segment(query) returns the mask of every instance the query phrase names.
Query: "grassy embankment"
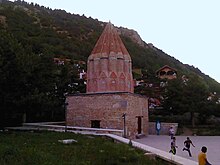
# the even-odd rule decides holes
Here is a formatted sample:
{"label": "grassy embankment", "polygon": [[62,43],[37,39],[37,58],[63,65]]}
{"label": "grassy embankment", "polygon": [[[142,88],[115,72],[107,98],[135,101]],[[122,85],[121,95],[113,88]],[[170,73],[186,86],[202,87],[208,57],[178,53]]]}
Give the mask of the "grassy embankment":
{"label": "grassy embankment", "polygon": [[[160,159],[150,160],[145,156],[143,151],[134,148],[126,144],[118,143],[114,143],[111,139],[104,137],[96,137],[88,135],[84,135],[69,133],[43,132],[0,132],[0,164],[5,165],[51,165],[49,164],[58,165],[124,165],[167,165],[170,164]],[[78,141],[77,143],[65,144],[58,142],[58,140],[63,140],[65,139],[74,139]]]}

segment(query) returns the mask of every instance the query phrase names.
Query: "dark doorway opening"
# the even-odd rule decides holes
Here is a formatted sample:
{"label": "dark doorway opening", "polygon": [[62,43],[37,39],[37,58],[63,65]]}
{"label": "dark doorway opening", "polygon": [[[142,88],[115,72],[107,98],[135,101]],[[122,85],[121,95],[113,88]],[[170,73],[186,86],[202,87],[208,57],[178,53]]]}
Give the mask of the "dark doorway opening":
{"label": "dark doorway opening", "polygon": [[138,120],[138,134],[141,134],[142,132],[142,116],[137,116]]}
{"label": "dark doorway opening", "polygon": [[100,128],[100,120],[91,120],[91,128]]}

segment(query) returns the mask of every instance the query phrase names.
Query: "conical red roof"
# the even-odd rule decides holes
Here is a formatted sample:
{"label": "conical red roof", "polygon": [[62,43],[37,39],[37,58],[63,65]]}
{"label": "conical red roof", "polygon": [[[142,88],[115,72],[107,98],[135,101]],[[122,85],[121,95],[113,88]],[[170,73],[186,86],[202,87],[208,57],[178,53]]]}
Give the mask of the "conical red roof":
{"label": "conical red roof", "polygon": [[120,37],[117,31],[111,23],[108,23],[105,28],[103,32],[97,42],[91,54],[88,59],[87,64],[87,93],[98,93],[103,92],[101,93],[112,92],[129,92],[133,93],[133,82],[131,58]]}
{"label": "conical red roof", "polygon": [[109,22],[106,26],[104,30],[96,44],[91,54],[110,54],[112,52],[117,53],[115,54],[122,53],[124,55],[129,55],[129,54],[122,41],[117,31],[111,23]]}

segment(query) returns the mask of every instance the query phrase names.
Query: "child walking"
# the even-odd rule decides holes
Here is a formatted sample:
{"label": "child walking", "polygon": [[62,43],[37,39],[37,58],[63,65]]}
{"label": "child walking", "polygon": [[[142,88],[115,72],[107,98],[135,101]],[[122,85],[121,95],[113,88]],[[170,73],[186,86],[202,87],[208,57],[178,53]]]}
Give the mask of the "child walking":
{"label": "child walking", "polygon": [[171,148],[169,152],[170,153],[174,154],[175,156],[176,152],[176,148],[178,148],[178,146],[176,146],[176,137],[173,137],[171,143]]}

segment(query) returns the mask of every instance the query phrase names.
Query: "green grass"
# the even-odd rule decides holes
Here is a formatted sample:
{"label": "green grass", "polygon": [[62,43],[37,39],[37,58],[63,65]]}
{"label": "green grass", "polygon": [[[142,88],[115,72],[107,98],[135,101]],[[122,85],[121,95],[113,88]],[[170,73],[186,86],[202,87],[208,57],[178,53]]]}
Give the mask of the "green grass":
{"label": "green grass", "polygon": [[[105,137],[96,137],[88,135],[83,135],[71,133],[42,132],[41,132],[0,132],[0,164],[3,165],[148,165],[167,165],[170,164],[160,159],[150,160],[145,156],[143,151],[135,149],[126,144],[118,143],[114,143],[113,140]],[[63,144],[57,141],[65,139],[74,139],[78,141],[78,143],[67,144]]]}

